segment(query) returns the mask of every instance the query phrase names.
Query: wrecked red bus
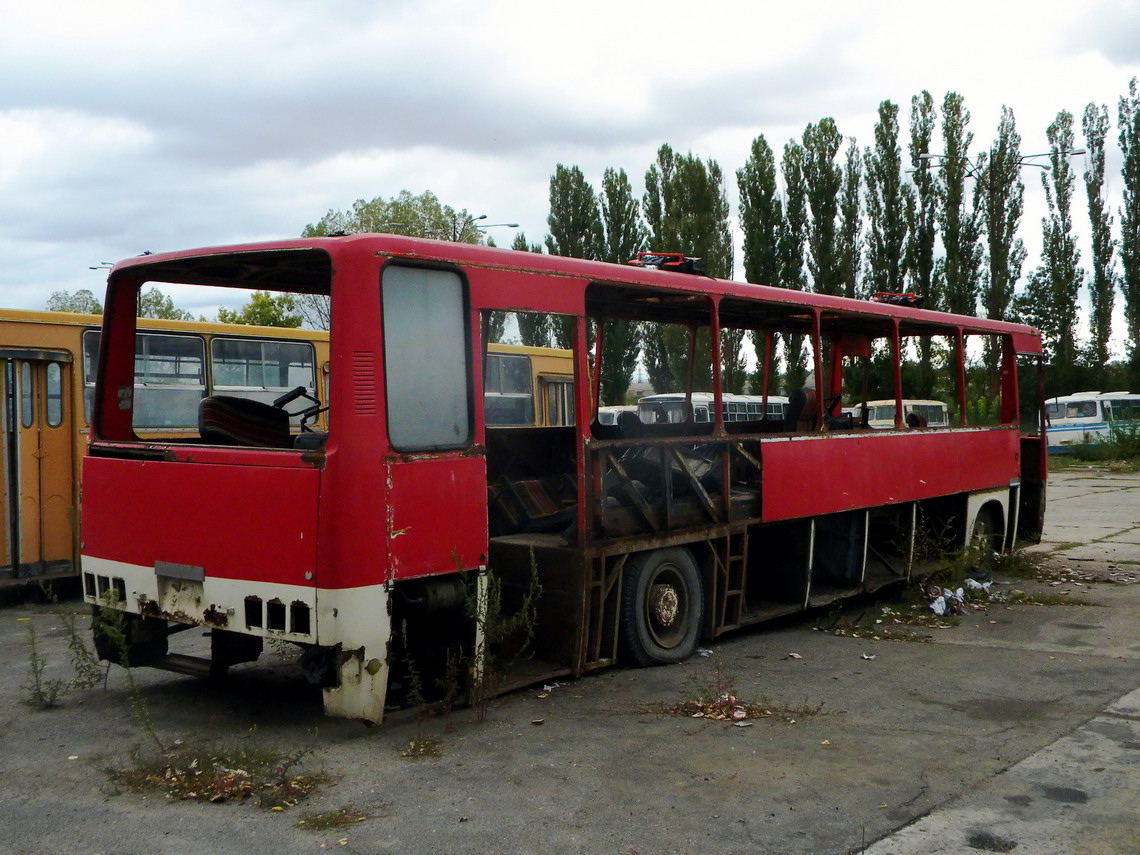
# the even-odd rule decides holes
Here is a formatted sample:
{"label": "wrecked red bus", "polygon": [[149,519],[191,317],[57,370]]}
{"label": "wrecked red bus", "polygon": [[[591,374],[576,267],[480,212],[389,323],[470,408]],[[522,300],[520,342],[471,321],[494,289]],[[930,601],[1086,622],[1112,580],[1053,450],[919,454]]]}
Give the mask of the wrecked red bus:
{"label": "wrecked red bus", "polygon": [[[904,580],[975,540],[988,556],[1039,536],[1045,500],[1045,457],[1039,421],[1023,432],[1020,410],[1040,411],[1040,382],[1019,394],[1019,356],[1040,367],[1041,337],[1030,327],[914,308],[723,281],[676,270],[610,264],[389,235],[354,235],[173,252],[121,261],[110,273],[84,485],[82,567],[85,597],[94,607],[122,609],[130,629],[128,649],[101,653],[134,664],[213,672],[256,659],[266,638],[296,643],[309,678],[322,685],[326,713],[379,722],[387,701],[406,700],[409,673],[430,687],[462,661],[460,681],[480,680],[489,610],[533,603],[527,654],[497,676],[496,689],[585,672],[617,662],[643,666],[683,660],[703,641],[740,627]],[[330,364],[323,430],[285,431],[278,406],[237,406],[224,395],[202,399],[197,434],[159,439],[138,434],[133,376],[136,297],[140,288],[163,283],[275,290],[330,300]],[[503,377],[487,368],[487,350],[506,313],[572,330],[572,383],[558,387],[574,411],[561,425],[488,425],[487,395]],[[681,341],[688,365],[676,368],[670,391],[713,390],[712,419],[646,424],[632,412],[606,426],[595,418],[602,396],[608,339],[633,325],[645,336]],[[951,425],[870,430],[866,401],[933,396],[912,388],[917,359],[953,412]],[[723,406],[725,350],[743,341],[754,342],[753,395],[790,397],[781,418],[763,406],[753,420],[728,420]],[[168,637],[188,625],[209,629],[212,656],[196,659],[169,652]],[[780,342],[805,354],[801,375],[776,370]],[[968,380],[984,354],[996,364],[982,393]],[[808,376],[796,389],[778,389],[780,376]]]}

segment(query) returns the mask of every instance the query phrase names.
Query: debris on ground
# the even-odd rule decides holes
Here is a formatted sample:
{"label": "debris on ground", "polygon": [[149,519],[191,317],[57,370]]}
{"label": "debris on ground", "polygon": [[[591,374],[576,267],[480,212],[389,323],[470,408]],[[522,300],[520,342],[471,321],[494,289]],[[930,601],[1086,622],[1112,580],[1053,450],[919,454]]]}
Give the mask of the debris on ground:
{"label": "debris on ground", "polygon": [[970,612],[965,602],[965,593],[962,587],[953,590],[935,585],[930,587],[927,592],[930,601],[929,608],[936,616],[956,615]]}

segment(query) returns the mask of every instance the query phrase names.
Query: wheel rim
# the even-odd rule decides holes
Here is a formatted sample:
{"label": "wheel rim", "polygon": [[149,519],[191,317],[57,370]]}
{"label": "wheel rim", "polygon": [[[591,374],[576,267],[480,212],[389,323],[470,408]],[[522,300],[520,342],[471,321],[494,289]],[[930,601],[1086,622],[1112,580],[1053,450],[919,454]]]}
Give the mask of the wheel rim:
{"label": "wheel rim", "polygon": [[662,648],[671,649],[684,642],[688,630],[686,618],[689,598],[684,578],[676,566],[672,564],[664,564],[658,568],[646,586],[645,603],[645,620],[648,631],[654,642]]}

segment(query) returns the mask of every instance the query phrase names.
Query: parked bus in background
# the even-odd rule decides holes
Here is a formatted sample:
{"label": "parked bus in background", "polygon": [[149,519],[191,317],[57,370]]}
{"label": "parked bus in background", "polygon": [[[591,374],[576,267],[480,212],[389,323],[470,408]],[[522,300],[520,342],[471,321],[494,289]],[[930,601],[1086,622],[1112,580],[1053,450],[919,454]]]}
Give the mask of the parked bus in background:
{"label": "parked bus in background", "polygon": [[1140,424],[1140,394],[1125,391],[1111,392],[1088,391],[1047,399],[1045,407],[1048,423],[1046,432],[1049,454],[1067,454],[1073,445],[1094,442],[1102,442],[1110,439],[1113,426],[1135,427]]}
{"label": "parked bus in background", "polygon": [[[0,565],[0,582],[25,582],[76,574],[78,567],[77,518],[80,464],[87,443],[102,318],[96,315],[0,309]],[[198,430],[198,402],[209,395],[270,402],[300,385],[313,400],[325,397],[325,371],[328,365],[328,334],[321,332],[252,326],[142,319],[137,324],[132,391],[134,424],[140,439],[175,438]],[[291,430],[300,432],[300,415],[291,419]],[[310,419],[315,426],[323,423],[322,417]]]}
{"label": "parked bus in background", "polygon": [[[902,403],[903,423],[908,428],[921,427],[940,428],[949,426],[950,422],[948,408],[945,402],[932,400],[918,400],[904,399]],[[896,402],[892,400],[875,400],[866,402],[868,426],[873,429],[894,429],[896,424]],[[857,418],[861,418],[861,407],[848,407],[843,409]]]}
{"label": "parked bus in background", "polygon": [[[685,413],[691,408],[695,422],[713,422],[714,395],[709,392],[694,392],[689,395],[682,393],[664,393],[641,397],[638,402],[638,410],[641,420],[646,423],[674,423],[686,421]],[[766,396],[725,393],[721,396],[723,420],[728,422],[745,421],[756,421],[764,418],[773,419],[783,419],[788,403],[788,398],[776,395]]]}
{"label": "parked bus in background", "polygon": [[[212,656],[196,666],[214,673],[257,657],[264,638],[296,643],[309,678],[323,686],[326,713],[377,721],[412,680],[431,688],[458,674],[473,693],[573,675],[620,662],[641,666],[684,660],[702,639],[889,585],[945,565],[945,550],[979,544],[979,561],[1041,534],[1046,474],[1043,413],[1036,433],[1019,431],[1018,355],[1041,364],[1041,336],[1024,325],[652,269],[653,258],[621,265],[389,235],[351,235],[173,252],[122,261],[110,272],[84,484],[82,575],[87,602],[126,613],[130,662],[183,669],[188,657],[171,655],[167,637],[189,624],[210,630]],[[300,441],[285,432],[251,441],[200,431],[156,441],[141,435],[134,419],[135,302],[140,288],[163,283],[277,289],[332,298],[327,430]],[[487,360],[492,312],[549,314],[572,330],[572,424],[489,428],[486,392],[497,382]],[[682,421],[600,423],[606,336],[634,321],[661,339],[688,341]],[[904,398],[904,353],[931,344],[935,387],[954,400],[955,424],[941,430],[866,430],[841,409],[869,398],[895,400],[895,428],[902,428]],[[782,419],[765,412],[730,421],[723,388],[722,330],[738,330],[757,343],[759,397],[788,396]],[[969,424],[968,352],[999,355],[983,394],[997,405],[993,424]],[[781,339],[801,341],[812,383],[791,393],[775,387],[773,351]],[[708,421],[696,421],[691,403],[701,388],[711,396]],[[492,633],[520,609],[529,632]],[[255,425],[274,419],[267,406],[248,415]],[[97,636],[106,659],[125,655]]]}
{"label": "parked bus in background", "polygon": [[484,400],[485,422],[487,426],[557,426],[574,424],[572,351],[567,350],[492,343],[488,348],[485,367]]}
{"label": "parked bus in background", "polygon": [[636,418],[638,411],[638,406],[634,405],[612,405],[598,407],[596,418],[599,424],[612,426],[618,424],[620,415],[625,412],[632,413]]}

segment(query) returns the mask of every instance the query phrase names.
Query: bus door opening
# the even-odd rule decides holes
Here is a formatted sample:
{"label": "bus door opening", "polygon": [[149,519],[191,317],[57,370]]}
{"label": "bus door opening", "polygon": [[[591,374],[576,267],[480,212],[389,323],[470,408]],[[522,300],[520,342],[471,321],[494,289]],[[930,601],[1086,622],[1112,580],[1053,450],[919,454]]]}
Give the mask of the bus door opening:
{"label": "bus door opening", "polygon": [[69,355],[42,351],[0,351],[0,487],[3,499],[3,524],[0,533],[0,580],[72,572],[74,567],[73,544],[71,533],[74,513],[74,455],[67,393],[70,381]]}

